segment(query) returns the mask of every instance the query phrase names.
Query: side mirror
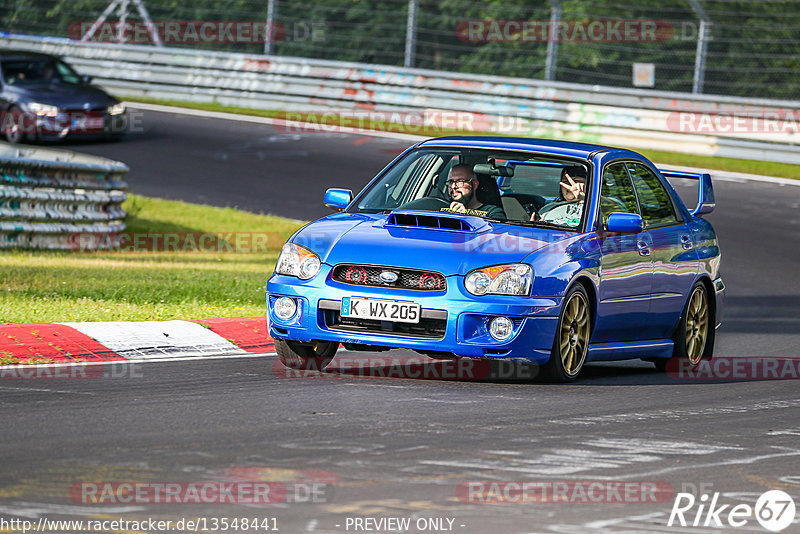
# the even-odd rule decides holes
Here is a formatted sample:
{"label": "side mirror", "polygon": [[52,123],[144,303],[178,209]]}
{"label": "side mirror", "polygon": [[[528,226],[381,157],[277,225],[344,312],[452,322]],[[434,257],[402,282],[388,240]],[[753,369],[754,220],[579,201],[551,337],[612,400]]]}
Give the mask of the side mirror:
{"label": "side mirror", "polygon": [[332,209],[340,211],[346,208],[352,200],[352,190],[330,188],[326,192],[323,201],[326,206]]}
{"label": "side mirror", "polygon": [[642,231],[643,227],[643,221],[641,216],[637,214],[617,212],[610,214],[606,224],[607,230],[610,232],[637,233]]}
{"label": "side mirror", "polygon": [[81,82],[85,85],[89,85],[92,81],[93,79],[92,77],[87,75],[84,75],[80,77]]}

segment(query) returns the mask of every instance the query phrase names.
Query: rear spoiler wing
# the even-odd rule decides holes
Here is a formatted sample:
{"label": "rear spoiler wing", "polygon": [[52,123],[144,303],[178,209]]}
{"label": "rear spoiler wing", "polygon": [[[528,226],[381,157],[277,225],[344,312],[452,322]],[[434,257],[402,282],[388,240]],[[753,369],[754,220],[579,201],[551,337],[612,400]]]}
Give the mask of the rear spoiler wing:
{"label": "rear spoiler wing", "polygon": [[712,182],[710,174],[706,173],[697,173],[677,171],[658,170],[666,178],[679,178],[699,180],[698,200],[697,205],[690,213],[695,216],[711,213],[715,207],[715,200]]}

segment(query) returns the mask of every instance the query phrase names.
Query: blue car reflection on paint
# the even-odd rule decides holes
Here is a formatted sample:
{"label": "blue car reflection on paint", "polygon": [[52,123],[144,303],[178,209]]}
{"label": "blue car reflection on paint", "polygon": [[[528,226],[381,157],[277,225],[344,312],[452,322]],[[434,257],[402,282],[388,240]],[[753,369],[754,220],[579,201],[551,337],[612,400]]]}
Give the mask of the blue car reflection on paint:
{"label": "blue car reflection on paint", "polygon": [[[289,239],[267,286],[267,318],[279,357],[289,367],[323,369],[342,342],[350,350],[378,351],[398,346],[431,355],[520,361],[538,364],[547,380],[574,381],[587,361],[644,358],[663,369],[671,358],[691,367],[712,356],[716,327],[721,323],[724,288],[720,273],[720,252],[714,229],[702,216],[715,208],[710,175],[657,170],[645,157],[628,150],[579,143],[520,138],[452,137],[428,140],[411,147],[392,162],[353,199],[350,191],[330,189],[324,202],[338,212],[304,226]],[[697,207],[689,211],[666,178],[697,179],[699,192]]]}

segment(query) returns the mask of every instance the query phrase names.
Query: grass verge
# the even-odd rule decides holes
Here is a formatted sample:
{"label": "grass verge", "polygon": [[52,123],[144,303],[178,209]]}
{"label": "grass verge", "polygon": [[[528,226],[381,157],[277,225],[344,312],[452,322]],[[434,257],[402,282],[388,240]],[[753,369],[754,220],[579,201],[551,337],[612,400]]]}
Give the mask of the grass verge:
{"label": "grass verge", "polygon": [[229,208],[220,208],[130,195],[124,206],[129,215],[127,233],[144,238],[111,252],[5,251],[0,256],[0,322],[39,322],[197,319],[214,317],[263,315],[266,280],[274,267],[281,245],[301,223],[272,216],[252,214]]}
{"label": "grass verge", "polygon": [[[651,150],[637,150],[652,161],[675,165],[746,173],[794,179],[800,179],[800,165],[713,156],[708,156]],[[337,125],[363,128],[433,137],[449,135],[474,135],[479,132],[448,129],[414,128],[410,129],[405,125],[387,122],[369,121],[360,122],[355,119],[344,118],[338,121],[335,116],[327,115],[323,120],[333,120]],[[129,101],[163,105],[271,118],[288,118],[285,110],[263,110],[226,106],[214,103],[201,103],[133,97],[125,97]],[[322,118],[320,114],[290,113],[288,116],[291,120],[318,123]],[[503,135],[486,132],[484,135]]]}

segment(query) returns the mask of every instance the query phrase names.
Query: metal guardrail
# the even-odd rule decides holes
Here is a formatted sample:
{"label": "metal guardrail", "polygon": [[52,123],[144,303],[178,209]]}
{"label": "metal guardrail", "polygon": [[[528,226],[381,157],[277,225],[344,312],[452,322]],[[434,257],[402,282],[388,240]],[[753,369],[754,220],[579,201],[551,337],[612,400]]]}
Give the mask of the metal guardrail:
{"label": "metal guardrail", "polygon": [[84,250],[111,248],[118,245],[120,234],[125,228],[125,212],[121,206],[126,198],[127,185],[123,178],[129,168],[122,163],[103,158],[50,149],[20,147],[0,143],[0,249],[17,248]]}
{"label": "metal guardrail", "polygon": [[465,114],[476,131],[562,138],[603,144],[800,164],[800,101],[776,101],[567,84],[559,82],[441,72],[309,59],[224,53],[184,49],[78,42],[65,39],[0,34],[0,47],[33,50],[64,56],[70,63],[111,91],[124,96],[217,103],[238,107],[295,111],[354,110],[375,112],[447,110]]}

